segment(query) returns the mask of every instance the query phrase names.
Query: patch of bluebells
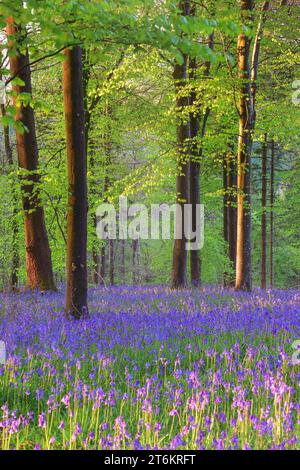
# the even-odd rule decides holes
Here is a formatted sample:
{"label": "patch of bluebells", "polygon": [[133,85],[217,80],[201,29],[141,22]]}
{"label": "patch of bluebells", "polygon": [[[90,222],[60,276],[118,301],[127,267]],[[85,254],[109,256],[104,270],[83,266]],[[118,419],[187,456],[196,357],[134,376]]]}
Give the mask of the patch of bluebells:
{"label": "patch of bluebells", "polygon": [[250,294],[208,287],[201,290],[188,290],[177,292],[161,286],[123,287],[99,288],[90,290],[90,318],[78,321],[68,321],[63,314],[63,293],[46,293],[28,292],[0,295],[0,339],[6,342],[8,353],[7,363],[0,367],[0,447],[4,449],[299,449],[300,406],[299,401],[300,369],[291,363],[292,342],[300,337],[300,292],[296,290],[282,291],[255,291]]}

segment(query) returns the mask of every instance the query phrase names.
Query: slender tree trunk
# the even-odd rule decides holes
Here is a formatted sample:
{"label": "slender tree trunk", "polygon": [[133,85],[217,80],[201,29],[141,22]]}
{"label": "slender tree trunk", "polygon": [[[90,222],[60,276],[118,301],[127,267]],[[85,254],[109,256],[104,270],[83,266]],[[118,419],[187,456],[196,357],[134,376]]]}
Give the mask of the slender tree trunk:
{"label": "slender tree trunk", "polygon": [[[13,157],[12,148],[10,143],[9,126],[4,125],[3,128],[4,140],[5,152],[6,160],[9,165],[13,165]],[[5,117],[6,113],[6,109],[4,104],[2,102],[1,104],[1,113],[2,117]]]}
{"label": "slender tree trunk", "polygon": [[275,147],[274,140],[272,140],[271,149],[271,160],[270,183],[270,286],[273,287],[274,283],[274,204],[275,194],[274,190],[275,156]]}
{"label": "slender tree trunk", "polygon": [[[196,104],[197,96],[194,88],[190,95],[190,100],[189,104],[192,108],[189,118],[190,118],[190,137],[191,141],[190,145],[191,157],[189,164],[189,202],[192,206],[192,231],[195,232],[197,228],[197,207],[200,203],[200,159],[202,151],[202,141],[199,146],[198,137],[199,139],[200,119],[201,119],[200,106]],[[201,269],[200,250],[190,250],[190,262],[191,284],[195,287],[199,287],[201,283]],[[196,58],[191,58],[189,64],[189,77],[191,81],[195,80],[197,74],[198,66]],[[190,11],[190,15],[194,16],[196,12],[196,5],[192,5]],[[197,109],[193,109],[194,106]]]}
{"label": "slender tree trunk", "polygon": [[[93,269],[93,283],[96,285],[100,284],[100,275],[99,277],[100,271],[100,264],[99,260],[100,258],[99,249],[98,251],[96,247],[93,247],[92,255]],[[94,226],[96,230],[96,225],[94,222]]]}
{"label": "slender tree trunk", "polygon": [[[196,139],[199,137],[200,111],[190,113],[190,127],[191,149],[191,158],[189,168],[190,197],[189,202],[192,206],[192,231],[195,232],[197,228],[196,220],[197,214],[196,215],[197,207],[200,203],[200,156],[201,152],[199,144]],[[190,250],[191,285],[195,287],[199,287],[201,282],[201,267],[200,254],[199,250]],[[195,78],[195,74],[197,67],[196,59],[192,59],[190,62],[191,78]],[[190,96],[190,104],[192,107],[196,100],[196,93],[192,92]]]}
{"label": "slender tree trunk", "polygon": [[267,266],[267,243],[266,239],[267,235],[267,223],[266,219],[267,199],[267,133],[265,136],[262,148],[262,197],[261,202],[262,206],[261,223],[261,288],[264,289],[266,288]]}
{"label": "slender tree trunk", "polygon": [[[22,202],[24,214],[25,241],[26,255],[27,286],[32,289],[37,288],[41,290],[56,290],[53,274],[51,258],[51,253],[46,229],[44,211],[40,198],[40,193],[39,189],[40,177],[38,171],[38,148],[36,136],[34,112],[32,107],[21,105],[18,109],[16,119],[17,123],[22,124],[27,129],[22,133],[18,127],[16,133],[18,157],[18,163],[22,173],[21,179],[22,189]],[[7,34],[9,38],[8,48],[16,50],[16,54],[10,57],[10,68],[12,76],[17,77],[23,81],[24,85],[13,85],[14,97],[15,105],[21,93],[32,94],[31,75],[28,50],[21,53],[20,51],[24,37],[21,28],[15,24],[13,18],[9,17],[7,21]]]}
{"label": "slender tree trunk", "polygon": [[[190,137],[191,141],[190,150],[191,157],[189,165],[189,202],[192,206],[192,230],[194,233],[197,229],[197,205],[200,206],[200,170],[201,160],[203,153],[203,139],[205,135],[207,121],[210,111],[207,107],[201,121],[201,105],[198,98],[194,88],[190,95],[190,100],[189,104],[192,109],[190,116]],[[192,286],[197,287],[201,285],[201,265],[200,250],[190,250],[190,259],[191,281]],[[193,81],[197,77],[198,64],[196,58],[191,58],[189,62],[189,78]],[[203,75],[208,78],[210,71],[211,63],[209,61],[203,64],[204,68]],[[211,50],[214,46],[214,36],[212,33],[207,40]],[[196,12],[196,4],[191,4],[190,15],[194,16]],[[199,137],[202,139],[199,144]]]}
{"label": "slender tree trunk", "polygon": [[[18,272],[20,265],[20,260],[18,246],[18,241],[19,229],[17,220],[18,206],[16,191],[13,183],[11,186],[13,208],[12,219],[12,258],[10,278],[10,290],[16,290],[18,286]],[[13,166],[13,155],[12,148],[10,140],[9,127],[3,125],[4,139],[6,160],[9,166]],[[4,118],[6,112],[5,105],[1,103],[1,113]]]}
{"label": "slender tree trunk", "polygon": [[[237,289],[251,290],[252,286],[251,257],[251,159],[253,139],[253,133],[255,128],[256,118],[256,101],[257,83],[261,42],[263,31],[267,16],[266,15],[270,7],[270,1],[265,1],[262,6],[262,9],[254,41],[251,64],[250,63],[250,40],[245,33],[239,35],[238,40],[238,63],[239,77],[241,81],[240,92],[238,157],[237,161],[238,167],[237,190],[237,239],[236,262],[236,280],[235,285]],[[253,19],[254,0],[241,0],[242,19],[244,24],[252,23]]]}
{"label": "slender tree trunk", "polygon": [[[187,76],[188,58],[185,54],[182,65],[177,63],[174,67],[173,76],[177,93],[176,106],[178,114],[177,136],[178,158],[176,184],[176,200],[177,204],[176,219],[176,229],[177,235],[174,242],[173,256],[172,285],[173,288],[184,288],[187,284],[187,275],[186,271],[187,263],[187,254],[186,245],[187,241],[184,232],[184,222],[185,204],[187,204],[189,197],[189,190],[188,186],[189,178],[189,161],[190,123],[188,117],[183,115],[189,105],[189,96],[182,93],[186,84]],[[179,2],[179,8],[183,16],[188,16],[190,12],[190,2],[183,0]]]}
{"label": "slender tree trunk", "polygon": [[106,251],[105,240],[100,251],[100,258],[101,262],[100,267],[100,279],[99,283],[102,285],[106,284],[105,283],[106,269]]}
{"label": "slender tree trunk", "polygon": [[[112,139],[111,124],[110,120],[112,116],[112,109],[109,103],[106,102],[103,110],[104,114],[108,120],[106,124],[106,129],[103,136],[104,164],[104,168],[105,172],[103,188],[103,200],[107,203],[107,196],[106,194],[109,188],[111,180],[110,174],[110,170],[112,154]],[[101,284],[105,284],[106,266],[106,258],[108,258],[109,263],[109,267],[108,271],[110,283],[113,284],[114,282],[114,249],[113,240],[108,240],[108,256],[106,256],[106,239],[101,248],[100,281]]]}
{"label": "slender tree trunk", "polygon": [[67,227],[67,274],[66,313],[77,319],[88,314],[87,301],[87,180],[87,170],[85,136],[85,127],[82,64],[82,50],[78,45],[70,49],[65,49],[65,59],[63,66],[64,104],[67,147],[68,169],[68,204]]}
{"label": "slender tree trunk", "polygon": [[[96,178],[95,171],[96,169],[95,158],[93,154],[93,150],[92,146],[89,146],[90,150],[92,154],[89,159],[90,177],[90,185],[89,189],[90,197],[90,205],[93,209],[93,212],[91,216],[94,229],[94,232],[92,238],[92,264],[93,282],[96,286],[101,283],[100,270],[101,270],[100,263],[100,248],[99,241],[96,234],[97,224],[97,219],[95,207],[93,205],[93,198],[96,198],[97,190]],[[86,136],[87,138],[87,131]]]}
{"label": "slender tree trunk", "polygon": [[139,239],[133,239],[132,242],[132,273],[133,285],[135,285],[139,283]]}
{"label": "slender tree trunk", "polygon": [[[240,89],[239,118],[239,134],[238,147],[237,170],[237,238],[236,261],[236,276],[235,287],[238,289],[251,290],[252,286],[251,259],[251,163],[253,119],[253,112],[251,100],[250,67],[250,40],[245,33],[239,34],[237,47],[238,51],[238,64],[239,78],[241,82]],[[242,1],[242,14],[247,17],[253,8],[253,2],[249,0]]]}
{"label": "slender tree trunk", "polygon": [[[90,172],[90,185],[88,191],[90,195],[90,206],[93,207],[93,202],[94,199],[97,193],[96,172],[96,166],[95,151],[93,143],[90,140],[90,134],[92,111],[89,107],[88,91],[88,87],[90,76],[91,67],[90,66],[90,57],[88,49],[82,49],[83,90],[84,98],[85,126],[85,144],[87,160]],[[91,217],[94,228],[94,232],[92,238],[92,275],[93,283],[96,285],[100,283],[100,253],[99,242],[96,235],[97,221],[96,212],[94,208]]]}
{"label": "slender tree trunk", "polygon": [[120,242],[120,246],[121,252],[120,257],[121,255],[121,280],[122,284],[125,284],[126,281],[125,276],[125,240],[121,239]]}
{"label": "slender tree trunk", "polygon": [[[229,151],[224,155],[223,168],[223,231],[224,237],[227,247],[227,253],[232,265],[235,266],[236,231],[236,218],[235,195],[235,190],[236,178],[234,165],[231,153]],[[234,279],[226,272],[224,272],[224,286],[230,286],[234,285]]]}
{"label": "slender tree trunk", "polygon": [[114,285],[114,240],[109,240],[109,271],[110,285]]}
{"label": "slender tree trunk", "polygon": [[[229,192],[228,203],[228,230],[229,258],[235,271],[236,261],[236,253],[237,231],[237,181],[236,164],[235,160],[231,157],[228,163],[229,164],[228,175],[228,188]],[[231,286],[235,286],[235,275],[229,282]]]}

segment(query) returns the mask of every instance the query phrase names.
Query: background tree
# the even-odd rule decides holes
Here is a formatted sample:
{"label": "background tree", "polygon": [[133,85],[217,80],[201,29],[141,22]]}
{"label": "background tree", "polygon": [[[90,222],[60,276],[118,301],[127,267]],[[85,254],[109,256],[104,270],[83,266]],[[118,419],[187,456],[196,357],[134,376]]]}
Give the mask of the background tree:
{"label": "background tree", "polygon": [[44,210],[41,204],[39,192],[38,149],[35,126],[34,111],[30,104],[32,90],[28,51],[25,47],[25,53],[21,52],[24,47],[23,43],[26,32],[16,25],[13,18],[9,17],[7,21],[7,29],[8,46],[10,57],[10,70],[13,81],[13,97],[17,112],[15,118],[17,123],[16,130],[17,147],[22,189],[22,199],[24,215],[26,258],[27,286],[33,289],[37,288],[44,290],[55,290],[50,250],[44,217]]}
{"label": "background tree", "polygon": [[63,64],[64,103],[67,147],[68,167],[68,204],[67,227],[67,277],[66,300],[66,313],[77,319],[88,314],[87,301],[87,170],[85,136],[84,96],[83,91],[82,50],[78,45],[65,50],[66,59]]}

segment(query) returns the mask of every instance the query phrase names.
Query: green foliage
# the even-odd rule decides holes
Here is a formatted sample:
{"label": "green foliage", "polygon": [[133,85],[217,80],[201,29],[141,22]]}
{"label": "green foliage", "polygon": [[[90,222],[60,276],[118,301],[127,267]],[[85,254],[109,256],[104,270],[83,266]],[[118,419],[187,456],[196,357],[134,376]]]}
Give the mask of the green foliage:
{"label": "green foliage", "polygon": [[[63,280],[65,267],[66,189],[66,156],[61,74],[64,47],[80,43],[84,49],[87,111],[90,119],[88,149],[89,213],[89,253],[95,245],[99,251],[101,243],[96,240],[93,222],[96,207],[105,200],[117,203],[119,195],[126,195],[131,202],[155,203],[160,202],[174,203],[175,197],[176,157],[176,118],[188,119],[190,114],[200,113],[202,119],[209,112],[205,136],[199,136],[196,143],[201,149],[201,201],[205,206],[205,243],[201,254],[204,283],[221,282],[224,270],[230,272],[222,231],[222,157],[230,144],[235,150],[238,136],[238,82],[236,70],[236,37],[241,30],[239,9],[225,2],[207,1],[197,9],[195,17],[182,17],[174,1],[157,2],[153,0],[89,1],[27,0],[25,9],[18,3],[1,5],[2,17],[13,15],[17,23],[28,25],[29,33],[21,44],[29,49],[32,66],[33,96],[23,93],[18,96],[17,105],[32,106],[35,111],[38,137],[42,200],[45,209],[55,271],[59,280]],[[289,11],[274,8],[269,14],[262,42],[259,78],[257,84],[257,119],[255,136],[253,219],[253,259],[255,279],[259,283],[260,237],[260,176],[259,143],[265,132],[275,141],[277,154],[275,224],[275,279],[278,286],[296,285],[299,277],[299,240],[296,220],[299,213],[299,109],[292,102],[293,82],[298,79],[299,50],[296,25],[297,17],[292,7]],[[145,273],[143,280],[169,283],[173,242],[147,242],[141,244],[141,271]],[[197,58],[199,67],[196,76],[186,82],[181,92],[184,97],[195,91],[195,103],[184,111],[175,109],[175,89],[172,75],[175,62],[181,63],[185,54]],[[10,170],[5,162],[1,176],[1,261],[3,268],[11,247],[11,193],[5,188]],[[16,109],[9,103],[1,123],[11,128],[10,134],[16,162],[13,126],[21,133],[26,131],[16,118]],[[21,278],[24,273],[22,214],[19,206],[18,219],[20,232]],[[252,39],[260,16],[255,14],[253,22],[245,31]],[[131,245],[126,243],[126,265],[131,270]],[[214,32],[214,49],[208,47],[207,37]],[[9,78],[8,68],[5,62],[1,68],[3,77]],[[12,84],[22,86],[20,79],[15,77]],[[7,95],[9,99],[14,95],[8,84]],[[13,185],[20,188],[16,177]],[[208,62],[211,72],[206,73]],[[286,184],[292,179],[293,185]]]}

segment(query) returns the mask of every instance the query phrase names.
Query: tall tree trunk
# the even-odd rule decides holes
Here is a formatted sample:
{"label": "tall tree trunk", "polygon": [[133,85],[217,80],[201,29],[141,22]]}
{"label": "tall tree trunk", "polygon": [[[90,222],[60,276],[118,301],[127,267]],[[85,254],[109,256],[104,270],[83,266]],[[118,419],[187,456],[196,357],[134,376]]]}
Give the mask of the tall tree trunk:
{"label": "tall tree trunk", "polygon": [[274,186],[275,161],[275,145],[274,140],[272,140],[271,149],[271,160],[270,183],[270,286],[273,287],[274,283],[274,201],[275,197]]}
{"label": "tall tree trunk", "polygon": [[[237,231],[237,194],[237,177],[235,163],[231,158],[229,172],[229,182],[228,180],[230,195],[229,193],[228,222],[228,232],[229,254],[229,258],[234,269],[235,274],[236,260],[236,253]],[[233,276],[230,282],[231,287],[235,285],[235,276]]]}
{"label": "tall tree trunk", "polygon": [[[178,115],[177,136],[178,158],[176,184],[176,199],[177,205],[176,222],[176,229],[177,235],[174,242],[173,256],[172,283],[172,288],[182,288],[187,286],[187,275],[186,271],[187,261],[187,254],[186,245],[187,241],[184,232],[184,220],[185,204],[187,204],[189,197],[188,183],[189,179],[189,163],[190,123],[188,117],[183,115],[189,105],[189,97],[187,93],[183,95],[183,90],[186,84],[187,76],[188,58],[185,54],[182,65],[177,63],[174,67],[173,74],[177,96],[176,101],[176,106]],[[179,1],[179,8],[183,16],[189,16],[190,10],[190,2],[185,0]]]}
{"label": "tall tree trunk", "polygon": [[[39,188],[40,178],[38,171],[38,148],[36,136],[35,121],[33,108],[29,105],[25,106],[22,103],[18,108],[16,119],[17,123],[22,123],[26,130],[22,133],[18,127],[16,133],[18,157],[18,162],[19,166],[22,171],[21,181],[22,189],[22,202],[24,214],[25,241],[26,255],[27,286],[32,289],[37,288],[41,290],[56,290],[53,274],[49,242],[46,230],[44,211],[41,201]],[[21,53],[22,44],[24,37],[24,33],[19,26],[15,24],[13,18],[9,17],[7,21],[8,48],[16,50],[16,54],[10,57],[10,68],[12,77],[17,77],[23,81],[24,85],[13,85],[14,97],[15,106],[21,93],[32,94],[31,75],[28,50]]]}
{"label": "tall tree trunk", "polygon": [[77,319],[88,313],[87,302],[87,170],[85,136],[85,127],[82,64],[82,51],[79,45],[64,51],[65,57],[63,68],[64,102],[67,149],[68,167],[68,203],[67,226],[67,274],[66,313]]}
{"label": "tall tree trunk", "polygon": [[[251,290],[252,286],[251,257],[251,159],[253,139],[253,133],[255,128],[256,118],[256,101],[257,83],[261,42],[264,26],[267,18],[266,14],[270,7],[270,1],[264,1],[254,41],[251,64],[250,67],[250,40],[245,33],[239,35],[238,40],[238,63],[239,77],[241,81],[240,90],[239,119],[239,131],[237,169],[238,174],[237,183],[237,238],[236,261],[236,277],[235,288],[240,289]],[[244,24],[252,23],[253,19],[254,0],[241,0],[242,19]]]}
{"label": "tall tree trunk", "polygon": [[[253,113],[251,99],[250,68],[250,40],[245,33],[241,33],[238,38],[237,48],[238,52],[238,67],[240,83],[239,122],[238,157],[237,162],[237,238],[236,261],[236,275],[235,288],[240,289],[251,290],[252,286],[251,259],[251,157],[252,147]],[[250,0],[242,0],[242,14],[245,22],[247,17],[253,8],[253,2]]]}
{"label": "tall tree trunk", "polygon": [[[236,210],[236,182],[237,178],[235,161],[231,147],[229,145],[227,153],[224,155],[223,168],[223,189],[224,193],[223,200],[223,225],[224,239],[227,245],[228,250],[227,253],[232,266],[235,270],[236,256],[236,221],[237,217]],[[234,277],[228,275],[228,273],[224,273],[224,286],[234,286]]]}
{"label": "tall tree trunk", "polygon": [[[228,203],[229,195],[229,185],[228,178],[229,180],[228,169],[228,152],[223,157],[223,237],[226,244],[226,248],[229,253],[229,216],[228,212],[229,202]],[[223,280],[224,286],[227,286],[229,282],[228,276],[228,272],[224,271]]]}
{"label": "tall tree trunk", "polygon": [[[20,260],[18,246],[18,241],[19,229],[17,220],[18,206],[17,196],[15,188],[13,182],[11,186],[13,208],[12,219],[12,255],[11,270],[10,277],[9,286],[11,290],[16,290],[18,286],[18,272],[20,264]],[[4,137],[5,151],[6,160],[9,166],[13,166],[13,155],[11,143],[10,141],[9,126],[3,126]],[[1,112],[3,118],[6,113],[5,105],[1,103]]]}
{"label": "tall tree trunk", "polygon": [[[84,103],[85,119],[85,142],[86,156],[90,172],[90,184],[89,188],[90,204],[93,208],[93,201],[97,193],[97,185],[95,171],[96,173],[96,166],[95,151],[93,143],[90,140],[90,133],[92,112],[94,107],[94,103],[91,103],[91,108],[89,107],[88,90],[88,84],[89,84],[91,68],[90,63],[90,55],[88,49],[82,49],[82,54],[83,86]],[[92,238],[92,279],[94,284],[96,285],[100,283],[100,253],[99,242],[96,237],[97,219],[95,210],[93,210],[91,217],[94,228],[94,232]]]}
{"label": "tall tree trunk", "polygon": [[[210,111],[210,109],[206,108],[201,121],[201,101],[199,105],[194,86],[191,91],[189,104],[193,110],[190,114],[190,140],[191,138],[190,152],[191,156],[189,166],[189,202],[192,206],[192,230],[194,233],[197,229],[197,205],[200,205],[200,168],[203,151],[203,140],[206,130],[206,126]],[[201,285],[201,267],[200,250],[190,250],[190,259],[191,281],[192,286],[197,287]],[[191,81],[196,78],[198,67],[197,58],[191,58],[189,62],[189,77]],[[211,62],[209,61],[203,64],[204,68],[203,75],[208,78],[210,72]],[[212,33],[208,39],[208,44],[211,50],[214,46],[214,36]],[[192,4],[190,10],[190,15],[194,16],[196,12],[196,4]],[[198,141],[200,136],[201,142]]]}
{"label": "tall tree trunk", "polygon": [[266,239],[267,235],[266,217],[267,201],[267,133],[265,136],[262,148],[262,191],[261,195],[262,197],[261,202],[262,206],[261,223],[261,288],[264,289],[266,288],[267,266],[267,243]]}
{"label": "tall tree trunk", "polygon": [[[101,284],[101,277],[100,270],[101,272],[100,259],[100,250],[101,252],[99,241],[96,234],[97,224],[97,219],[95,207],[92,205],[95,199],[97,194],[96,169],[96,165],[95,161],[94,150],[92,146],[87,146],[92,154],[89,159],[90,177],[90,185],[89,189],[90,197],[90,205],[93,209],[93,212],[91,216],[94,229],[94,232],[92,236],[92,273],[93,283],[96,285]],[[88,133],[86,129],[86,138],[88,138]]]}
{"label": "tall tree trunk", "polygon": [[[199,136],[200,120],[200,110],[198,107],[197,111],[194,110],[190,115],[190,120],[191,158],[189,166],[189,188],[190,192],[189,197],[189,202],[192,206],[192,231],[195,232],[197,228],[196,220],[197,214],[196,215],[197,207],[200,203],[200,160],[202,145],[197,140]],[[201,280],[201,271],[200,250],[190,250],[190,259],[191,281],[192,286],[196,287],[200,286]],[[190,78],[195,79],[197,67],[197,62],[195,58],[190,60]],[[190,105],[195,107],[196,97],[196,93],[193,91],[190,96]]]}
{"label": "tall tree trunk", "polygon": [[[224,194],[223,199],[223,229],[224,237],[227,247],[227,254],[232,265],[235,269],[236,255],[236,171],[233,158],[229,149],[228,152],[224,155],[223,168],[223,190]],[[224,286],[234,286],[234,278],[226,272],[224,274]]]}
{"label": "tall tree trunk", "polygon": [[[103,112],[108,120],[106,124],[106,129],[103,136],[104,164],[105,176],[104,174],[103,193],[103,198],[104,202],[107,202],[107,192],[109,188],[111,181],[110,169],[112,154],[112,133],[111,124],[110,120],[112,116],[112,109],[108,101],[107,101],[104,106]],[[112,244],[113,240],[108,240],[108,247],[106,241],[107,240],[103,240],[103,244],[101,248],[101,253],[100,257],[101,261],[100,270],[100,275],[99,280],[100,284],[105,284],[106,266],[106,258],[108,258],[109,264],[109,279],[111,284],[115,283],[114,282],[114,263],[113,259],[114,255],[114,245]],[[108,249],[108,256],[106,256],[106,246]]]}

